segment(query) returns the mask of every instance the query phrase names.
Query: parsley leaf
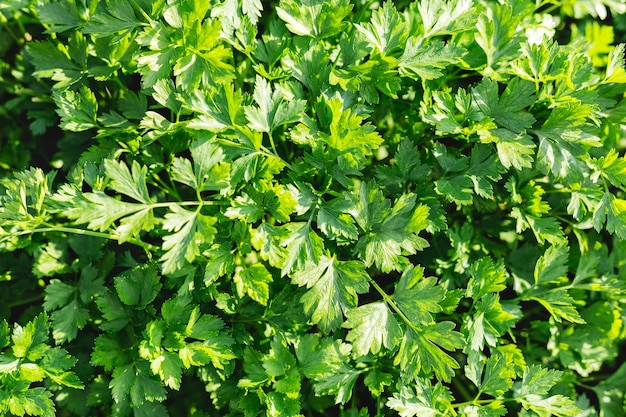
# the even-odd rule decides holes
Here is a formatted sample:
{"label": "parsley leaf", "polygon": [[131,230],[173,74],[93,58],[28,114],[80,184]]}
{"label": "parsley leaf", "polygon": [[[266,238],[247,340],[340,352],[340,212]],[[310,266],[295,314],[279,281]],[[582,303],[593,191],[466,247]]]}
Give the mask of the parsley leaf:
{"label": "parsley leaf", "polygon": [[391,202],[385,198],[375,182],[361,183],[358,195],[351,196],[354,202],[354,208],[351,212],[357,223],[366,234],[362,235],[355,248],[363,257],[368,266],[373,265],[385,272],[401,269],[404,256],[415,253],[428,246],[427,241],[417,235],[421,231],[429,225],[428,217],[429,211],[428,206],[416,203],[416,195],[403,195],[391,207]]}
{"label": "parsley leaf", "polygon": [[305,286],[309,289],[301,298],[305,311],[311,316],[311,320],[316,323],[325,331],[333,330],[339,327],[343,321],[343,315],[351,308],[356,307],[358,299],[357,294],[366,292],[369,288],[369,277],[365,271],[365,266],[360,261],[340,261],[334,257],[322,256],[317,264],[309,262],[301,269],[295,271],[292,275],[292,281],[301,286]]}
{"label": "parsley leaf", "polygon": [[390,55],[400,48],[405,44],[408,32],[403,16],[399,13],[392,2],[386,1],[381,8],[374,11],[369,23],[359,24],[354,26],[365,36],[369,43],[377,48],[379,52]]}
{"label": "parsley leaf", "polygon": [[395,318],[385,303],[381,302],[377,302],[364,305],[346,312],[347,319],[342,327],[351,329],[348,333],[346,340],[353,342],[353,352],[357,355],[361,356],[366,355],[370,352],[374,354],[379,353],[382,346],[389,350],[393,350],[398,343],[402,333],[401,329]]}
{"label": "parsley leaf", "polygon": [[292,33],[302,36],[310,36],[321,39],[333,36],[344,30],[346,23],[341,21],[351,12],[353,6],[346,0],[335,0],[328,2],[319,2],[312,0],[281,0],[276,10],[279,17],[285,22],[287,27]]}
{"label": "parsley leaf", "polygon": [[443,310],[440,304],[443,300],[445,296],[445,290],[441,287],[436,285],[436,277],[430,277],[424,278],[424,269],[420,266],[405,270],[397,284],[392,299],[412,323],[416,325],[421,325],[430,324],[433,320],[433,315],[430,313],[437,313]]}
{"label": "parsley leaf", "polygon": [[403,54],[398,62],[399,71],[401,75],[407,76],[416,79],[430,80],[439,78],[444,74],[443,69],[452,64],[457,64],[466,53],[465,49],[450,43],[445,44],[440,40],[433,41],[425,45],[422,39],[415,38],[411,38],[408,42]]}

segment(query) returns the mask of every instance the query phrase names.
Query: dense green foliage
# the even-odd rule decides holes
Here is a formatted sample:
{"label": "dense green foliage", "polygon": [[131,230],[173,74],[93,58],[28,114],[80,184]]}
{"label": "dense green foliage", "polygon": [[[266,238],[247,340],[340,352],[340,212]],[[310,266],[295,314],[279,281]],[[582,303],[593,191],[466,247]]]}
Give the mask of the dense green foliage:
{"label": "dense green foliage", "polygon": [[513,0],[509,1],[433,0],[388,2],[296,0],[4,0],[0,12],[0,415],[67,416],[485,416],[626,416],[624,348],[626,336],[626,78],[624,59],[626,6],[621,0]]}

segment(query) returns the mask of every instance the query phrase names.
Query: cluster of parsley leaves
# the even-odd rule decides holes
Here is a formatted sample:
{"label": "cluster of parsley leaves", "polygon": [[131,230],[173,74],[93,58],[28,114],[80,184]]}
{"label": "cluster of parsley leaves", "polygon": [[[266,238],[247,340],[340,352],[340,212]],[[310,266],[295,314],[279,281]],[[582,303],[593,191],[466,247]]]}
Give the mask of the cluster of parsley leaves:
{"label": "cluster of parsley leaves", "polygon": [[625,62],[626,6],[618,0],[544,1],[435,0],[386,2],[338,0],[7,0],[0,9],[0,415],[31,416],[335,416],[626,416],[624,348],[626,336],[626,74]]}

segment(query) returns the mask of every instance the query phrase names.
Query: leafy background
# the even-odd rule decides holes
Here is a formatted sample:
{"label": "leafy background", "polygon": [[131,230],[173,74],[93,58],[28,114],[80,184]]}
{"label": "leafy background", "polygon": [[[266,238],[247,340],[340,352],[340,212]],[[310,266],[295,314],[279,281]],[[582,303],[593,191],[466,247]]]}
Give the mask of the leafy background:
{"label": "leafy background", "polygon": [[58,1],[9,0],[0,4],[0,318],[0,415],[380,416],[625,415],[624,381],[626,210],[626,162],[624,158],[626,6],[620,1],[428,1],[384,3],[306,0],[205,2],[160,0]]}

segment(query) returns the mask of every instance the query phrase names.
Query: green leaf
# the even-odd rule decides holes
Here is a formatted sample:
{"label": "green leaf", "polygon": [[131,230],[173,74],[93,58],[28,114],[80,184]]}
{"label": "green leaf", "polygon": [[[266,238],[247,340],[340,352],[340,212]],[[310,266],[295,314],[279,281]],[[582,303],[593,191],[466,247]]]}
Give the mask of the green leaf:
{"label": "green leaf", "polygon": [[341,340],[335,340],[331,338],[321,338],[316,334],[307,334],[301,336],[295,348],[295,352],[299,363],[299,368],[306,377],[312,379],[329,376],[335,373],[335,371],[344,366],[350,359],[351,346],[342,342]]}
{"label": "green leaf", "polygon": [[626,44],[622,43],[613,47],[609,53],[608,60],[609,62],[607,66],[606,73],[606,81],[616,83],[626,83],[626,67],[624,59],[624,52]]}
{"label": "green leaf", "polygon": [[204,274],[204,283],[207,287],[221,277],[232,271],[234,267],[234,256],[231,250],[230,250],[225,245],[215,244],[207,250],[208,259]]}
{"label": "green leaf", "polygon": [[289,191],[279,184],[275,184],[264,192],[263,203],[266,210],[277,220],[283,222],[290,222],[290,216],[296,208],[297,203]]}
{"label": "green leaf", "polygon": [[[253,190],[252,189],[250,194],[244,192],[242,195],[235,197],[235,199],[231,201],[231,206],[223,213],[229,218],[242,220],[247,223],[254,223],[264,217],[263,195]],[[254,197],[250,195],[251,193]]]}
{"label": "green leaf", "polygon": [[408,33],[407,27],[402,15],[396,9],[392,2],[386,1],[381,8],[376,9],[373,13],[369,23],[359,24],[355,25],[356,29],[364,35],[368,42],[380,52],[388,55],[403,47],[406,41]]}
{"label": "green leaf", "polygon": [[488,293],[497,293],[503,291],[506,287],[505,283],[507,278],[504,263],[500,259],[495,265],[491,257],[483,257],[470,265],[468,272],[471,278],[467,286],[466,296],[478,300]]}
{"label": "green leaf", "polygon": [[522,385],[519,392],[519,396],[534,395],[546,395],[555,384],[560,381],[564,372],[545,368],[539,365],[531,365],[524,370],[524,374],[522,380]]}
{"label": "green leaf", "polygon": [[461,409],[464,416],[469,417],[498,417],[505,416],[508,412],[502,401],[498,400],[493,400],[487,404],[478,406],[468,406]]}
{"label": "green leaf", "polygon": [[568,270],[569,250],[568,246],[564,244],[551,245],[540,258],[535,265],[534,275],[535,285],[556,284],[562,283],[568,281],[566,275]]}
{"label": "green leaf", "polygon": [[531,127],[536,121],[532,114],[524,110],[536,102],[535,91],[535,87],[533,83],[515,78],[508,83],[506,88],[500,97],[499,94],[499,87],[497,82],[485,77],[477,86],[472,88],[472,95],[473,103],[478,107],[480,115],[491,118],[500,126],[518,134]]}
{"label": "green leaf", "polygon": [[545,42],[539,43],[532,43],[522,42],[521,47],[524,57],[512,63],[515,72],[520,78],[535,82],[549,82],[555,79],[564,72],[566,67],[565,63],[568,58],[568,56],[555,41],[546,40]]}
{"label": "green leaf", "polygon": [[17,392],[13,391],[11,400],[9,403],[9,411],[13,414],[19,416],[30,415],[48,417],[53,417],[56,415],[53,401],[49,398],[53,395],[49,391],[41,387],[37,387]]}
{"label": "green leaf", "polygon": [[254,223],[264,217],[266,211],[278,220],[282,222],[288,222],[292,213],[296,209],[297,203],[291,192],[287,190],[279,184],[270,185],[265,183],[261,183],[238,196],[231,202],[231,206],[226,210],[224,214],[233,219],[238,219],[248,223]]}
{"label": "green leaf", "polygon": [[163,22],[157,21],[148,28],[144,28],[144,31],[138,36],[137,41],[139,44],[150,45],[151,49],[157,50],[144,51],[138,54],[137,59],[138,70],[142,77],[142,85],[146,88],[152,87],[160,80],[170,77],[171,71],[171,62],[177,57],[174,49],[170,47],[172,40],[168,32],[168,29]]}
{"label": "green leaf", "polygon": [[106,371],[112,371],[127,363],[128,357],[128,353],[125,349],[120,340],[116,336],[108,334],[100,334],[95,340],[94,348],[91,357],[91,364],[95,366],[103,366]]}
{"label": "green leaf", "polygon": [[496,63],[501,62],[516,56],[521,38],[518,33],[518,26],[523,15],[514,12],[513,7],[508,4],[489,4],[485,12],[480,14],[476,28],[475,38],[477,43],[483,50],[487,57],[487,65],[493,68]]}
{"label": "green leaf", "polygon": [[424,268],[419,265],[404,271],[397,284],[392,298],[408,319],[416,326],[426,325],[432,323],[434,319],[432,313],[437,313],[442,311],[440,304],[445,297],[445,290],[442,286],[438,285],[436,277],[428,277],[424,278]]}
{"label": "green leaf", "polygon": [[302,116],[306,103],[304,100],[296,99],[287,100],[278,89],[273,91],[270,85],[264,78],[257,76],[255,84],[255,88],[253,97],[258,107],[254,106],[248,106],[244,109],[249,122],[249,127],[253,129],[271,134],[278,126],[298,122]]}
{"label": "green leaf", "polygon": [[444,75],[443,70],[450,65],[457,64],[467,52],[464,48],[451,43],[445,43],[439,40],[433,41],[425,45],[423,39],[414,37],[409,40],[403,54],[398,61],[399,74],[417,80],[421,79],[426,80],[436,79]]}
{"label": "green leaf", "polygon": [[554,395],[547,398],[531,395],[521,399],[523,408],[533,411],[541,416],[549,416],[564,417],[577,416],[582,410],[576,406],[573,400],[562,395]]}
{"label": "green leaf", "polygon": [[157,269],[152,265],[145,265],[137,267],[118,275],[114,279],[114,284],[119,298],[125,305],[133,306],[137,309],[142,310],[155,299],[162,287]]}
{"label": "green leaf", "polygon": [[38,5],[36,8],[38,17],[42,23],[50,26],[46,31],[46,33],[57,33],[62,32],[76,28],[82,24],[81,18],[78,10],[75,4],[71,2],[66,2],[56,1],[45,4]]}
{"label": "green leaf", "polygon": [[114,190],[131,198],[141,203],[148,204],[152,204],[146,184],[147,167],[139,165],[138,161],[133,161],[131,171],[129,171],[128,166],[123,162],[119,162],[108,159],[104,159],[104,166],[106,174],[111,180],[110,187]]}
{"label": "green leaf", "polygon": [[406,261],[404,257],[427,247],[429,242],[417,235],[429,225],[428,215],[429,211],[428,205],[416,204],[416,198],[414,194],[400,196],[392,208],[390,200],[385,199],[377,184],[373,181],[361,184],[358,195],[354,194],[350,196],[353,201],[353,208],[350,213],[365,232],[359,240],[355,248],[365,260],[367,266],[374,265],[385,273],[394,270],[402,270]]}
{"label": "green leaf", "polygon": [[284,55],[291,40],[288,30],[280,20],[272,19],[269,23],[267,30],[261,35],[261,41],[256,42],[256,47],[252,53],[254,57],[265,63],[270,67],[273,67],[280,58]]}
{"label": "green leaf", "polygon": [[33,273],[38,277],[47,277],[62,274],[68,272],[67,249],[67,245],[65,241],[55,242],[54,241],[48,243],[35,251],[35,262],[33,266]]}
{"label": "green leaf", "polygon": [[197,116],[189,122],[189,127],[195,129],[204,130],[217,133],[223,131],[230,126],[239,126],[245,124],[244,109],[242,105],[244,97],[240,90],[235,90],[233,85],[227,85],[217,91],[212,90],[208,91],[202,89],[193,91],[184,101],[185,105],[195,112]]}
{"label": "green leaf", "polygon": [[474,26],[473,19],[472,0],[429,0],[418,3],[417,7],[422,20],[424,34],[424,38],[455,33],[466,29],[470,26]]}
{"label": "green leaf", "polygon": [[626,239],[626,200],[620,199],[609,193],[605,193],[594,211],[593,218],[594,228],[598,231],[600,231],[606,220],[606,230],[610,233],[615,234],[622,239]]}
{"label": "green leaf", "polygon": [[390,161],[393,165],[376,166],[377,172],[376,176],[382,185],[397,185],[402,182],[412,181],[416,182],[420,181],[424,181],[432,167],[421,162],[420,154],[415,145],[409,140],[403,140],[398,146],[395,155],[394,160]]}
{"label": "green leaf", "polygon": [[602,175],[610,181],[610,183],[617,187],[622,187],[626,186],[626,158],[619,156],[618,152],[614,149],[610,149],[606,156],[600,158],[596,161],[593,161],[594,163],[602,173]]}
{"label": "green leaf", "polygon": [[450,155],[446,146],[439,142],[434,145],[433,154],[437,160],[440,166],[447,172],[456,172],[465,170],[468,166],[468,157],[462,155],[460,156]]}
{"label": "green leaf", "polygon": [[560,134],[550,134],[546,136],[539,132],[539,143],[537,153],[537,164],[539,169],[546,174],[551,173],[557,178],[566,180],[569,182],[579,182],[583,177],[586,169],[579,157],[585,153],[581,146],[579,141],[575,142],[567,139],[573,139],[574,136],[579,136],[580,131],[569,132],[561,131]]}
{"label": "green leaf", "polygon": [[449,409],[452,399],[449,390],[438,383],[433,386],[430,380],[421,378],[415,381],[414,386],[410,387],[403,385],[387,400],[386,406],[398,412],[401,417],[422,417],[420,416],[434,417],[442,414],[441,410]]}
{"label": "green leaf", "polygon": [[512,166],[517,170],[521,170],[525,168],[531,168],[535,160],[535,144],[530,136],[525,134],[516,134],[507,129],[498,128],[490,131],[487,141],[495,141],[499,159],[503,166],[508,169]]}
{"label": "green leaf", "polygon": [[163,274],[169,274],[175,272],[183,267],[186,262],[192,262],[200,253],[199,241],[203,245],[209,246],[213,241],[217,231],[213,226],[217,221],[216,217],[205,216],[197,211],[193,212],[185,209],[176,204],[170,205],[171,212],[165,214],[165,220],[163,224],[163,228],[168,231],[173,233],[166,235],[163,239],[163,243],[162,248],[165,252],[161,258],[163,265]]}
{"label": "green leaf", "polygon": [[193,306],[190,305],[191,299],[190,295],[188,293],[183,295],[178,294],[164,302],[161,309],[161,315],[168,325],[174,325],[178,324],[185,325],[189,322],[194,310]]}
{"label": "green leaf", "polygon": [[351,157],[357,158],[369,155],[380,146],[383,140],[372,124],[368,122],[364,124],[362,117],[354,112],[350,108],[346,108],[345,103],[339,98],[333,98],[325,102],[332,115],[329,126],[330,134],[321,133],[320,135],[322,140],[344,157],[348,154],[355,154]]}
{"label": "green leaf", "polygon": [[295,359],[288,349],[284,340],[280,336],[275,336],[271,342],[271,351],[263,358],[262,365],[269,376],[276,377],[284,375],[297,363]]}
{"label": "green leaf", "polygon": [[92,91],[86,87],[82,87],[80,92],[76,93],[71,90],[65,90],[62,92],[54,92],[53,97],[59,106],[57,112],[61,118],[61,122],[60,126],[64,129],[76,132],[79,132],[98,127],[97,116],[98,106],[97,101]]}
{"label": "green leaf", "polygon": [[99,309],[102,313],[105,320],[99,327],[106,331],[117,331],[123,328],[131,319],[131,314],[119,300],[118,298],[114,296],[111,292],[107,290],[96,298],[96,303]]}
{"label": "green leaf", "polygon": [[47,352],[40,364],[41,368],[45,371],[46,376],[56,383],[65,386],[76,389],[83,389],[84,385],[73,372],[67,371],[74,366],[77,361],[77,359],[69,355],[67,351],[59,348],[54,348]]}
{"label": "green leaf", "polygon": [[403,372],[410,378],[415,378],[422,372],[433,372],[438,379],[448,382],[455,374],[454,370],[459,368],[458,362],[440,348],[452,351],[462,348],[466,342],[462,334],[452,330],[456,326],[452,322],[442,321],[428,326],[418,331],[408,327],[406,331],[397,354],[394,359],[394,365],[400,365]]}
{"label": "green leaf", "polygon": [[229,364],[231,360],[236,358],[231,349],[232,339],[225,336],[213,337],[203,342],[195,342],[187,343],[179,352],[179,356],[182,360],[182,364],[187,368],[196,367],[212,364],[214,368],[223,370]]}
{"label": "green leaf", "polygon": [[470,205],[473,201],[473,197],[472,188],[473,184],[471,179],[464,175],[454,175],[456,176],[445,177],[435,181],[436,190],[439,194],[443,195],[446,199],[459,205]]}
{"label": "green leaf", "polygon": [[187,185],[199,192],[211,190],[215,190],[223,192],[228,188],[230,183],[229,164],[224,161],[225,156],[221,148],[216,145],[214,136],[195,138],[190,147],[192,159],[194,160],[193,168],[189,159],[176,157],[172,163],[172,179]]}
{"label": "green leaf", "polygon": [[23,327],[18,324],[15,325],[12,335],[13,346],[12,347],[13,353],[16,358],[22,358],[34,361],[40,359],[50,347],[46,343],[49,337],[49,325],[47,313],[41,313]]}
{"label": "green leaf", "polygon": [[538,290],[536,295],[532,295],[528,298],[538,302],[543,305],[557,322],[561,322],[564,319],[573,323],[586,324],[585,320],[582,318],[574,305],[575,300],[571,297],[565,289],[556,289],[545,293]]}
{"label": "green leaf", "polygon": [[119,242],[123,243],[138,235],[143,231],[148,231],[154,228],[156,222],[151,206],[143,204],[122,202],[100,191],[89,193],[81,193],[74,186],[65,185],[53,197],[58,207],[57,211],[68,218],[73,220],[78,224],[87,224],[88,229],[97,230],[103,232],[110,228],[117,220],[121,221],[116,230],[119,235]]}
{"label": "green leaf", "polygon": [[153,373],[161,378],[165,385],[175,390],[179,390],[181,381],[183,364],[179,356],[171,352],[166,351],[151,361],[150,367]]}
{"label": "green leaf", "polygon": [[6,320],[2,319],[2,321],[0,321],[0,349],[3,349],[10,344],[10,333],[8,324]]}
{"label": "green leaf", "polygon": [[285,22],[287,27],[292,33],[302,36],[311,36],[318,39],[321,39],[333,36],[344,30],[346,23],[341,21],[351,12],[353,5],[347,0],[336,0],[321,2],[314,0],[281,0],[276,10],[279,18]]}
{"label": "green leaf", "polygon": [[259,0],[243,0],[242,5],[242,11],[244,15],[248,16],[248,17],[253,25],[256,25],[260,17],[262,16],[263,6],[262,2]]}
{"label": "green leaf", "polygon": [[605,379],[595,386],[593,389],[597,396],[600,403],[601,415],[608,417],[617,417],[624,414],[624,395],[625,395],[622,382],[626,376],[626,364],[622,364],[611,376]]}
{"label": "green leaf", "polygon": [[335,404],[344,404],[350,400],[354,386],[358,377],[362,371],[353,368],[343,363],[333,374],[326,376],[317,378],[314,387],[316,395],[335,395]]}
{"label": "green leaf", "polygon": [[353,219],[348,213],[352,206],[352,202],[347,198],[343,197],[339,197],[328,201],[323,202],[320,206],[317,216],[317,224],[321,231],[328,237],[337,241],[341,244],[356,240],[358,237],[358,232]]}
{"label": "green leaf", "polygon": [[496,347],[501,336],[512,328],[517,321],[522,317],[521,312],[517,304],[508,303],[503,306],[500,302],[499,294],[487,293],[481,299],[475,306],[476,311],[472,318],[468,318],[467,323],[467,327],[469,330],[468,338],[469,346],[472,350],[479,351],[483,349],[485,341],[489,346]]}
{"label": "green leaf", "polygon": [[[280,241],[288,236],[288,230],[284,227],[277,227],[264,222],[256,229],[252,229],[251,234],[251,242],[253,246],[260,254],[262,259],[268,261],[271,266],[278,268],[282,268],[287,257],[287,251],[284,247],[280,246]],[[297,253],[296,258],[292,259],[294,263],[297,262]]]}
{"label": "green leaf", "polygon": [[109,387],[111,390],[112,395],[115,402],[120,403],[126,399],[131,391],[136,379],[136,371],[134,365],[128,364],[123,366],[117,367],[113,370],[112,378]]}
{"label": "green leaf", "polygon": [[502,395],[511,389],[515,376],[515,370],[509,366],[504,357],[497,355],[492,355],[487,360],[484,366],[484,370],[478,387],[481,392],[497,397]]}
{"label": "green leaf", "polygon": [[128,0],[108,0],[106,7],[107,11],[96,13],[83,27],[81,31],[103,37],[113,35],[121,34],[131,31],[141,24],[141,21],[136,17],[135,12]]}
{"label": "green leaf", "polygon": [[352,342],[354,355],[365,356],[370,352],[374,354],[378,354],[382,346],[391,351],[396,347],[402,335],[402,331],[395,318],[385,302],[376,302],[363,305],[355,309],[348,310],[346,313],[347,320],[343,323],[342,327],[351,329],[346,337],[346,340]]}
{"label": "green leaf", "polygon": [[318,264],[323,248],[323,241],[312,229],[308,223],[302,223],[292,222],[285,227],[288,233],[286,238],[282,240],[281,245],[286,248],[287,255],[281,273],[284,275],[294,270],[300,269],[306,264],[311,262],[314,264]]}
{"label": "green leaf", "polygon": [[475,145],[472,149],[469,168],[467,174],[474,184],[474,192],[481,197],[494,200],[494,195],[493,188],[491,181],[496,182],[501,179],[501,173],[506,172],[503,168],[489,146],[481,145]]}
{"label": "green leaf", "polygon": [[46,295],[45,296],[43,306],[46,311],[48,311],[67,305],[69,298],[75,293],[76,289],[73,285],[69,285],[58,279],[52,279],[46,287],[45,290]]}
{"label": "green leaf", "polygon": [[[95,126],[96,118],[97,103],[93,94],[86,86],[77,95],[75,91],[64,89],[78,81],[83,77],[83,67],[71,59],[69,49],[64,45],[59,45],[50,41],[34,41],[28,43],[27,51],[35,68],[33,75],[37,77],[53,78],[58,81],[55,87],[64,90],[53,92],[53,98],[58,107],[57,112],[61,118],[62,125],[73,131],[82,131]],[[74,99],[80,99],[80,106],[76,114],[72,115],[71,106],[79,104]]]}
{"label": "green leaf", "polygon": [[306,313],[310,315],[312,322],[317,324],[325,331],[337,329],[343,321],[343,315],[351,308],[357,307],[359,293],[365,293],[369,288],[369,277],[365,271],[365,266],[360,261],[340,261],[333,257],[323,255],[317,263],[309,262],[301,269],[295,271],[292,276],[292,282],[301,286],[305,286],[309,289],[301,298]]}
{"label": "green leaf", "polygon": [[204,340],[218,335],[218,331],[224,327],[224,322],[218,317],[210,315],[204,314],[201,315],[199,307],[196,306],[190,313],[185,332],[189,337],[200,340]]}
{"label": "green leaf", "polygon": [[[172,50],[178,52],[173,65],[168,65],[176,78],[176,84],[189,91],[202,85],[216,85],[228,83],[233,77],[233,68],[231,64],[233,50],[224,46],[220,38],[222,27],[221,21],[217,19],[204,19],[200,11],[204,6],[194,9],[197,15],[188,19],[195,22],[182,27],[187,49],[176,49],[171,45],[166,46]],[[190,17],[191,13],[186,15]]]}
{"label": "green leaf", "polygon": [[364,383],[369,389],[373,396],[378,397],[383,393],[386,387],[390,386],[393,380],[393,376],[391,374],[379,371],[380,370],[373,370],[367,374],[367,375],[364,379]]}
{"label": "green leaf", "polygon": [[84,327],[89,320],[89,310],[81,306],[78,299],[75,299],[62,308],[53,312],[50,317],[53,329],[52,333],[56,343],[60,343],[73,340],[77,337],[78,331]]}
{"label": "green leaf", "polygon": [[273,280],[272,276],[263,264],[258,263],[243,267],[237,267],[233,276],[233,280],[235,284],[238,296],[241,298],[245,295],[247,295],[255,301],[266,306],[269,299],[269,285]]}
{"label": "green leaf", "polygon": [[511,211],[511,217],[517,220],[516,225],[516,232],[520,233],[530,228],[540,245],[547,241],[552,244],[558,244],[563,243],[564,239],[563,231],[560,224],[555,218],[546,216],[541,217],[522,211],[518,207],[514,207]]}
{"label": "green leaf", "polygon": [[[145,371],[138,369],[136,375],[134,382],[130,391],[130,398],[135,409],[147,404],[158,401],[158,402],[166,400],[166,390],[161,383],[156,380]],[[150,416],[155,416],[154,412],[150,414]]]}

